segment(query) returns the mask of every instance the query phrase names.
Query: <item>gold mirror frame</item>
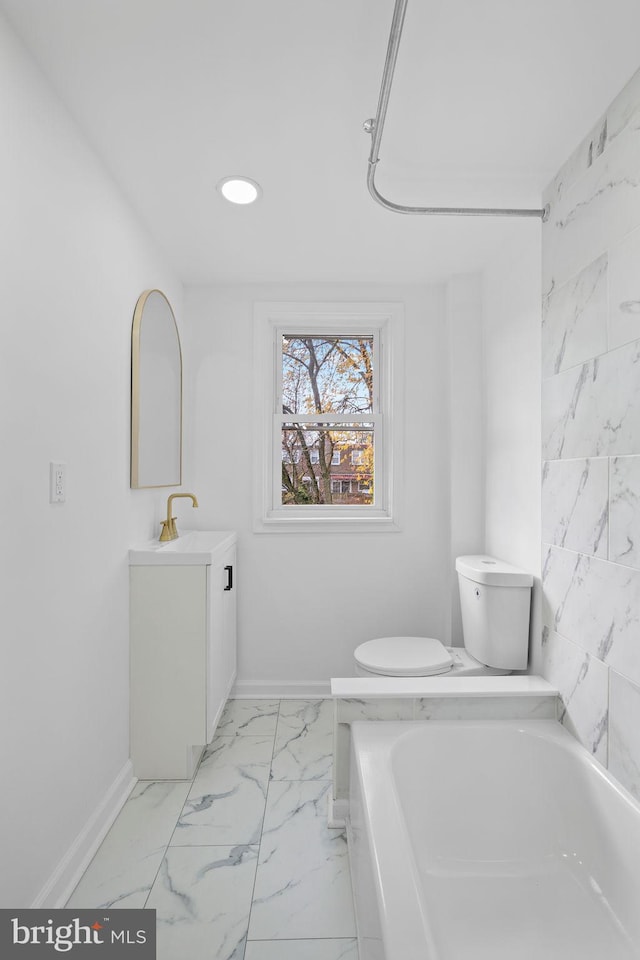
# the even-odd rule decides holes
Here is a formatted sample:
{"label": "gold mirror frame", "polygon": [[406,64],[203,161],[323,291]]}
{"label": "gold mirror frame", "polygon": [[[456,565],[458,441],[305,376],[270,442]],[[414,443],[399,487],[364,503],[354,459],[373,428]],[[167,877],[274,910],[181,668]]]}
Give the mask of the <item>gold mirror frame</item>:
{"label": "gold mirror frame", "polygon": [[170,302],[161,290],[151,289],[143,292],[136,303],[132,326],[131,377],[131,488],[145,488],[179,486],[182,482],[182,354],[178,329]]}

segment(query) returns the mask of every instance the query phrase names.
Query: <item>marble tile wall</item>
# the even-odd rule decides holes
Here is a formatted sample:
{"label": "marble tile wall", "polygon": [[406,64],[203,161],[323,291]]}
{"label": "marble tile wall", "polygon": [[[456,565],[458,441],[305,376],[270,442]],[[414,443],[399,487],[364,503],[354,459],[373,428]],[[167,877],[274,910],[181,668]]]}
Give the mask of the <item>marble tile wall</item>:
{"label": "marble tile wall", "polygon": [[543,201],[550,204],[550,217],[543,227],[542,392],[542,498],[543,632],[533,665],[561,691],[563,724],[640,799],[640,70],[564,165],[547,190]]}

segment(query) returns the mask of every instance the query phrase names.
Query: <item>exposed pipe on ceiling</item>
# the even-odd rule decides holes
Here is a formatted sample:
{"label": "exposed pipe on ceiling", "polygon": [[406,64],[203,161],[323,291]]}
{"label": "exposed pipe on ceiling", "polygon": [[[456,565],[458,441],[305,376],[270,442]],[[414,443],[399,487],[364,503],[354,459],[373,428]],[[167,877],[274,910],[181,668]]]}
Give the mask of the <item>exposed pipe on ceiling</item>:
{"label": "exposed pipe on ceiling", "polygon": [[379,159],[379,151],[403,27],[408,0],[396,0],[383,74],[376,117],[364,122],[364,130],[371,135],[372,141],[368,164],[367,185],[371,195],[380,205],[393,212],[400,214],[511,217],[540,218],[544,223],[548,218],[550,209],[548,204],[542,209],[443,207],[410,206],[396,203],[385,198],[378,190],[375,184],[375,175]]}

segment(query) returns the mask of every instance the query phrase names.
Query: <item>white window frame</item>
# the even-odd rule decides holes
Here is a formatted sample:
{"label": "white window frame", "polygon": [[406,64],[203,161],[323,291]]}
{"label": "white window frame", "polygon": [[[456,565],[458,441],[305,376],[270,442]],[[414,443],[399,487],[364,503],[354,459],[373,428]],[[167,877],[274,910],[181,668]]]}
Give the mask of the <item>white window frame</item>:
{"label": "white window frame", "polygon": [[[254,532],[365,532],[396,531],[400,529],[400,488],[402,473],[404,330],[404,311],[402,303],[258,302],[254,304],[254,421],[255,427]],[[283,419],[280,394],[282,335],[287,333],[303,333],[322,335],[372,335],[374,339],[374,413],[366,415],[366,420],[375,424],[374,461],[374,501],[372,505],[344,504],[282,505],[281,461],[282,455],[281,431]],[[331,422],[349,421],[348,415],[336,415]],[[299,423],[304,417],[289,417]]]}
{"label": "white window frame", "polygon": [[332,453],[331,465],[335,465],[339,466],[341,463],[341,453],[340,449],[336,450],[334,449]]}

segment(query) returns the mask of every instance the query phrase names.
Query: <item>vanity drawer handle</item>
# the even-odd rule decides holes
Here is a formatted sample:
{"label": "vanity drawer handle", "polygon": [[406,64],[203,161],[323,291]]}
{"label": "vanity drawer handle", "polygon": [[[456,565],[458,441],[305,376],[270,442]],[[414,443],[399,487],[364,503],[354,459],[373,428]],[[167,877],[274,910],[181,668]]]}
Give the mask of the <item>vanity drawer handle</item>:
{"label": "vanity drawer handle", "polygon": [[225,591],[230,591],[233,587],[233,565],[227,565],[223,568],[227,573],[227,584],[224,588]]}

